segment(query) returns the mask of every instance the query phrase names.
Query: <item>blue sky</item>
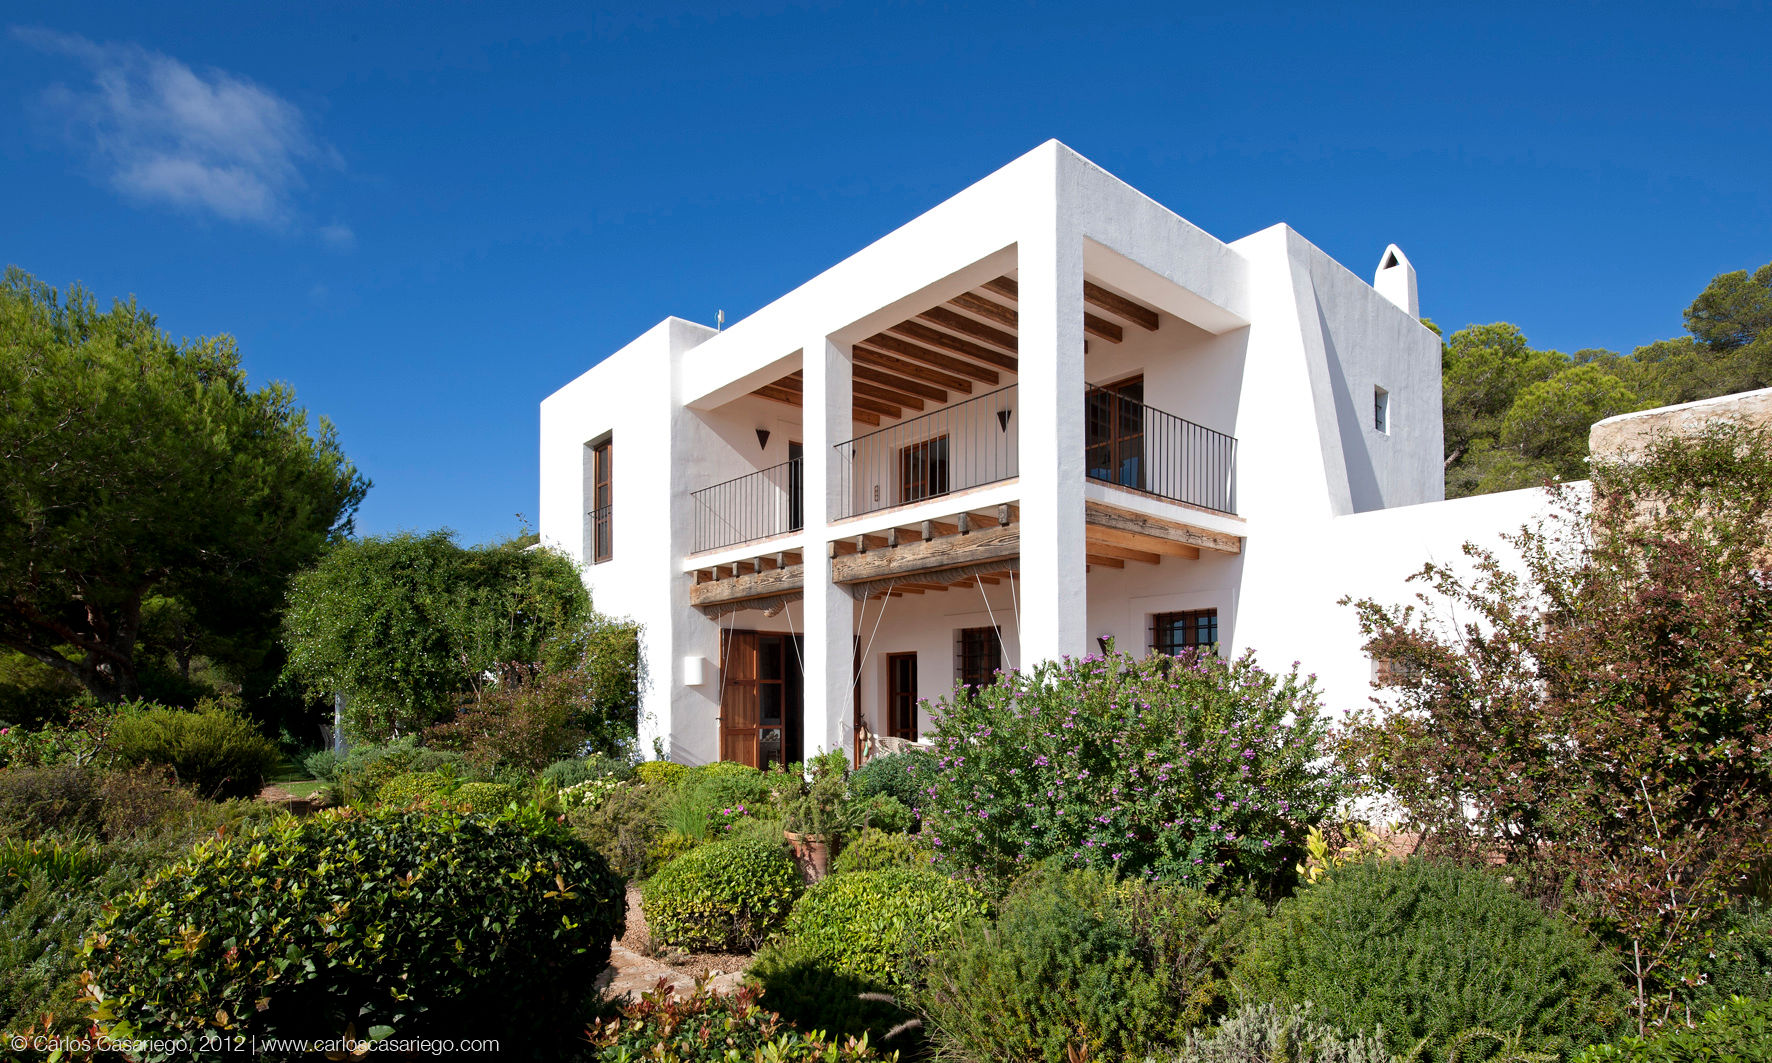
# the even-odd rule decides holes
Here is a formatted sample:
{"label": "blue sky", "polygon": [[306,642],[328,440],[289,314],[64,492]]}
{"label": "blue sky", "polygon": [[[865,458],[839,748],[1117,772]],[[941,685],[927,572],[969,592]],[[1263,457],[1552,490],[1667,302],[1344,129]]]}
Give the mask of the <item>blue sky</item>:
{"label": "blue sky", "polygon": [[14,3],[0,35],[0,183],[13,205],[0,232],[0,257],[61,288],[79,280],[105,300],[133,292],[173,335],[235,334],[254,381],[280,379],[338,425],[348,452],[375,484],[358,518],[365,533],[452,526],[469,542],[506,535],[536,509],[536,406],[544,396],[665,315],[735,320],[1049,137],[1057,137],[1224,240],[1284,221],[1364,276],[1395,240],[1420,269],[1423,312],[1446,326],[1510,319],[1540,346],[1626,349],[1680,332],[1680,311],[1715,273],[1772,261],[1772,112],[1765,105],[1766,4],[1396,5],[1341,12],[1332,5],[1049,5],[815,4],[473,5]]}

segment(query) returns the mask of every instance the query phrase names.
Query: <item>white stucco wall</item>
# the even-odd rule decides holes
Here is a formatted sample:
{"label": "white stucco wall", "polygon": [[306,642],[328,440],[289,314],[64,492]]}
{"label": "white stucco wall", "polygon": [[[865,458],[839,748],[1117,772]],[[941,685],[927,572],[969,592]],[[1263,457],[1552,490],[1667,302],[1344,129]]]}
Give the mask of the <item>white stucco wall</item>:
{"label": "white stucco wall", "polygon": [[[1364,699],[1370,668],[1341,594],[1382,596],[1430,557],[1452,556],[1465,535],[1520,522],[1534,492],[1433,505],[1442,495],[1438,340],[1409,312],[1417,281],[1393,270],[1379,292],[1282,224],[1226,245],[1057,143],[1048,142],[723,331],[669,318],[544,401],[541,410],[541,535],[580,559],[586,551],[586,444],[610,432],[615,443],[615,557],[585,570],[597,608],[642,622],[650,684],[644,699],[643,745],[658,737],[670,756],[694,762],[717,756],[720,629],[794,631],[808,636],[806,752],[849,744],[850,639],[866,649],[859,685],[865,711],[879,728],[888,653],[917,652],[921,695],[934,699],[952,689],[955,629],[999,624],[1012,666],[1034,656],[1092,652],[1097,635],[1112,635],[1121,649],[1143,651],[1150,613],[1216,607],[1228,653],[1251,647],[1276,666],[1298,659],[1321,677],[1334,707]],[[808,490],[840,469],[830,445],[871,429],[850,422],[848,344],[1005,273],[1021,283],[1020,369],[1010,430],[999,443],[1017,453],[1020,477],[966,501],[969,508],[1019,501],[1023,521],[1022,570],[1015,582],[859,604],[811,579],[807,599],[770,618],[754,610],[714,622],[687,605],[692,569],[722,555],[693,557],[694,490],[785,461],[790,440],[806,444]],[[1194,513],[1195,520],[1246,536],[1242,553],[1084,571],[1082,501],[1101,492],[1081,480],[1082,387],[1142,372],[1147,404],[1238,439],[1238,522]],[[798,549],[822,573],[828,540],[953,512],[941,507],[825,526],[822,498],[808,497],[806,531],[725,557]],[[1082,335],[1082,280],[1103,284],[1160,311],[1156,333],[1128,326],[1119,345]],[[797,369],[807,378],[803,411],[750,396],[749,391]],[[897,483],[889,451],[851,481],[862,500]],[[1373,427],[1373,388],[1389,393],[1388,431]]]}

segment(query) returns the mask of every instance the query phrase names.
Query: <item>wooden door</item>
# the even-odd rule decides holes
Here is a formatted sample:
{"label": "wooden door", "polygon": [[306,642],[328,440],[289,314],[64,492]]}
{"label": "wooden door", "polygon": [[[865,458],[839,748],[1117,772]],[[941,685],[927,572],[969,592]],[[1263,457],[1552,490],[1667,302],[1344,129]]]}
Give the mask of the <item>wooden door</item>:
{"label": "wooden door", "polygon": [[917,741],[917,655],[913,653],[887,655],[888,684],[888,716],[887,725],[889,737]]}
{"label": "wooden door", "polygon": [[722,689],[720,719],[720,759],[758,767],[759,706],[757,681],[758,665],[758,633],[734,631],[725,635],[721,669]]}
{"label": "wooden door", "polygon": [[1086,393],[1085,454],[1087,475],[1092,478],[1138,489],[1145,489],[1143,377],[1138,376],[1099,388],[1092,388]]}
{"label": "wooden door", "polygon": [[723,656],[720,726],[720,759],[763,768],[797,759],[801,737],[803,709],[803,682],[800,637],[776,632],[733,631],[726,636]]}

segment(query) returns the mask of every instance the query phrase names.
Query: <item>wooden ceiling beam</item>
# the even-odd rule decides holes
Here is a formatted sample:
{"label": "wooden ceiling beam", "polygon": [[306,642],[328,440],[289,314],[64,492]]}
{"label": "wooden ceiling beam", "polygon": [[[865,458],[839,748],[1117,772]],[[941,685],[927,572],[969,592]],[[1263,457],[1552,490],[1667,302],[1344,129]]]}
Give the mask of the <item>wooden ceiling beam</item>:
{"label": "wooden ceiling beam", "polygon": [[854,361],[859,365],[926,382],[939,388],[970,394],[974,388],[971,380],[924,365],[902,359],[892,355],[858,345],[853,350]]}
{"label": "wooden ceiling beam", "polygon": [[772,385],[765,385],[752,393],[756,396],[800,408],[802,404],[800,393],[796,391],[791,391]]}
{"label": "wooden ceiling beam", "polygon": [[[1086,303],[1125,319],[1148,331],[1157,331],[1160,321],[1157,311],[1086,280],[1084,284],[1084,299]],[[1018,281],[1006,276],[1000,276],[982,285],[983,289],[1018,302]]]}
{"label": "wooden ceiling beam", "polygon": [[946,403],[948,396],[948,391],[913,379],[884,371],[862,363],[859,358],[851,370],[855,379],[891,388],[898,391],[926,398],[939,403]]}
{"label": "wooden ceiling beam", "polygon": [[1117,569],[1124,569],[1125,565],[1124,560],[1091,553],[1086,555],[1087,564]]}
{"label": "wooden ceiling beam", "polygon": [[951,331],[999,348],[1010,354],[1017,353],[1018,345],[1016,336],[985,324],[946,308],[938,306],[916,315],[921,319]]}
{"label": "wooden ceiling beam", "polygon": [[891,417],[897,419],[902,417],[903,409],[898,405],[859,395],[852,396],[852,406],[858,413],[864,411],[875,415]]}
{"label": "wooden ceiling beam", "polygon": [[1084,281],[1084,297],[1086,302],[1123,318],[1148,331],[1156,331],[1159,326],[1159,319],[1156,311],[1110,291],[1091,282]]}
{"label": "wooden ceiling beam", "polygon": [[[906,322],[892,327],[890,331],[899,335],[878,334],[862,342],[873,348],[909,359],[952,373],[968,377],[993,386],[998,385],[999,377],[996,371],[908,341],[917,338],[906,327],[915,324]],[[952,338],[917,324],[915,330],[932,334],[944,340]],[[993,358],[1000,357],[989,351]]]}
{"label": "wooden ceiling beam", "polygon": [[1098,337],[1112,343],[1120,343],[1123,339],[1123,331],[1121,326],[1092,314],[1085,312],[1084,317],[1084,330],[1086,334]]}
{"label": "wooden ceiling beam", "polygon": [[1018,363],[1016,358],[917,322],[908,320],[891,327],[889,331],[927,346],[965,356],[1012,372],[1016,371]]}
{"label": "wooden ceiling beam", "polygon": [[967,291],[949,301],[949,305],[1013,329],[1018,328],[1018,315],[1016,310]]}
{"label": "wooden ceiling beam", "polygon": [[924,400],[916,396],[900,392],[874,384],[855,379],[852,383],[855,395],[890,403],[917,411],[922,411],[925,406]]}
{"label": "wooden ceiling beam", "polygon": [[1131,548],[1094,539],[1088,539],[1086,549],[1089,553],[1152,565],[1160,564],[1163,556],[1159,553]]}

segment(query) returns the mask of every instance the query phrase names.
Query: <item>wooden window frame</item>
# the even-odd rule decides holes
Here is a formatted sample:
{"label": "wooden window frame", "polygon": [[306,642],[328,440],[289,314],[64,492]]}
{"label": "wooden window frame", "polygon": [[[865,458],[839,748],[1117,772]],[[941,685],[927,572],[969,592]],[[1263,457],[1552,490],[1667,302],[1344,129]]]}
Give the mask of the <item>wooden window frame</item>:
{"label": "wooden window frame", "polygon": [[[887,697],[886,732],[888,737],[918,741],[917,653],[891,653],[886,656],[887,678]],[[908,660],[910,689],[901,688],[899,666]]]}
{"label": "wooden window frame", "polygon": [[[1219,618],[1217,608],[1189,609],[1152,614],[1150,622],[1149,641],[1151,652],[1174,656],[1187,649],[1208,649],[1216,655],[1219,642]],[[1202,638],[1202,627],[1210,633],[1210,639]],[[1174,640],[1178,631],[1182,637],[1179,642]]]}
{"label": "wooden window frame", "polygon": [[906,504],[943,496],[949,493],[951,486],[951,463],[952,448],[946,433],[899,448],[899,504]]}
{"label": "wooden window frame", "polygon": [[956,683],[975,691],[983,687],[992,685],[996,679],[995,672],[1002,667],[1003,648],[999,629],[988,626],[955,629],[955,669]]}
{"label": "wooden window frame", "polygon": [[[1145,451],[1144,376],[1140,373],[1109,384],[1091,388],[1086,392],[1085,429],[1085,472],[1093,479],[1139,490],[1145,489],[1149,476]],[[1096,469],[1106,472],[1106,476],[1094,475]]]}
{"label": "wooden window frame", "polygon": [[612,496],[613,464],[612,436],[591,445],[592,475],[592,497],[589,512],[592,524],[591,541],[592,564],[610,561],[613,556],[613,500]]}

